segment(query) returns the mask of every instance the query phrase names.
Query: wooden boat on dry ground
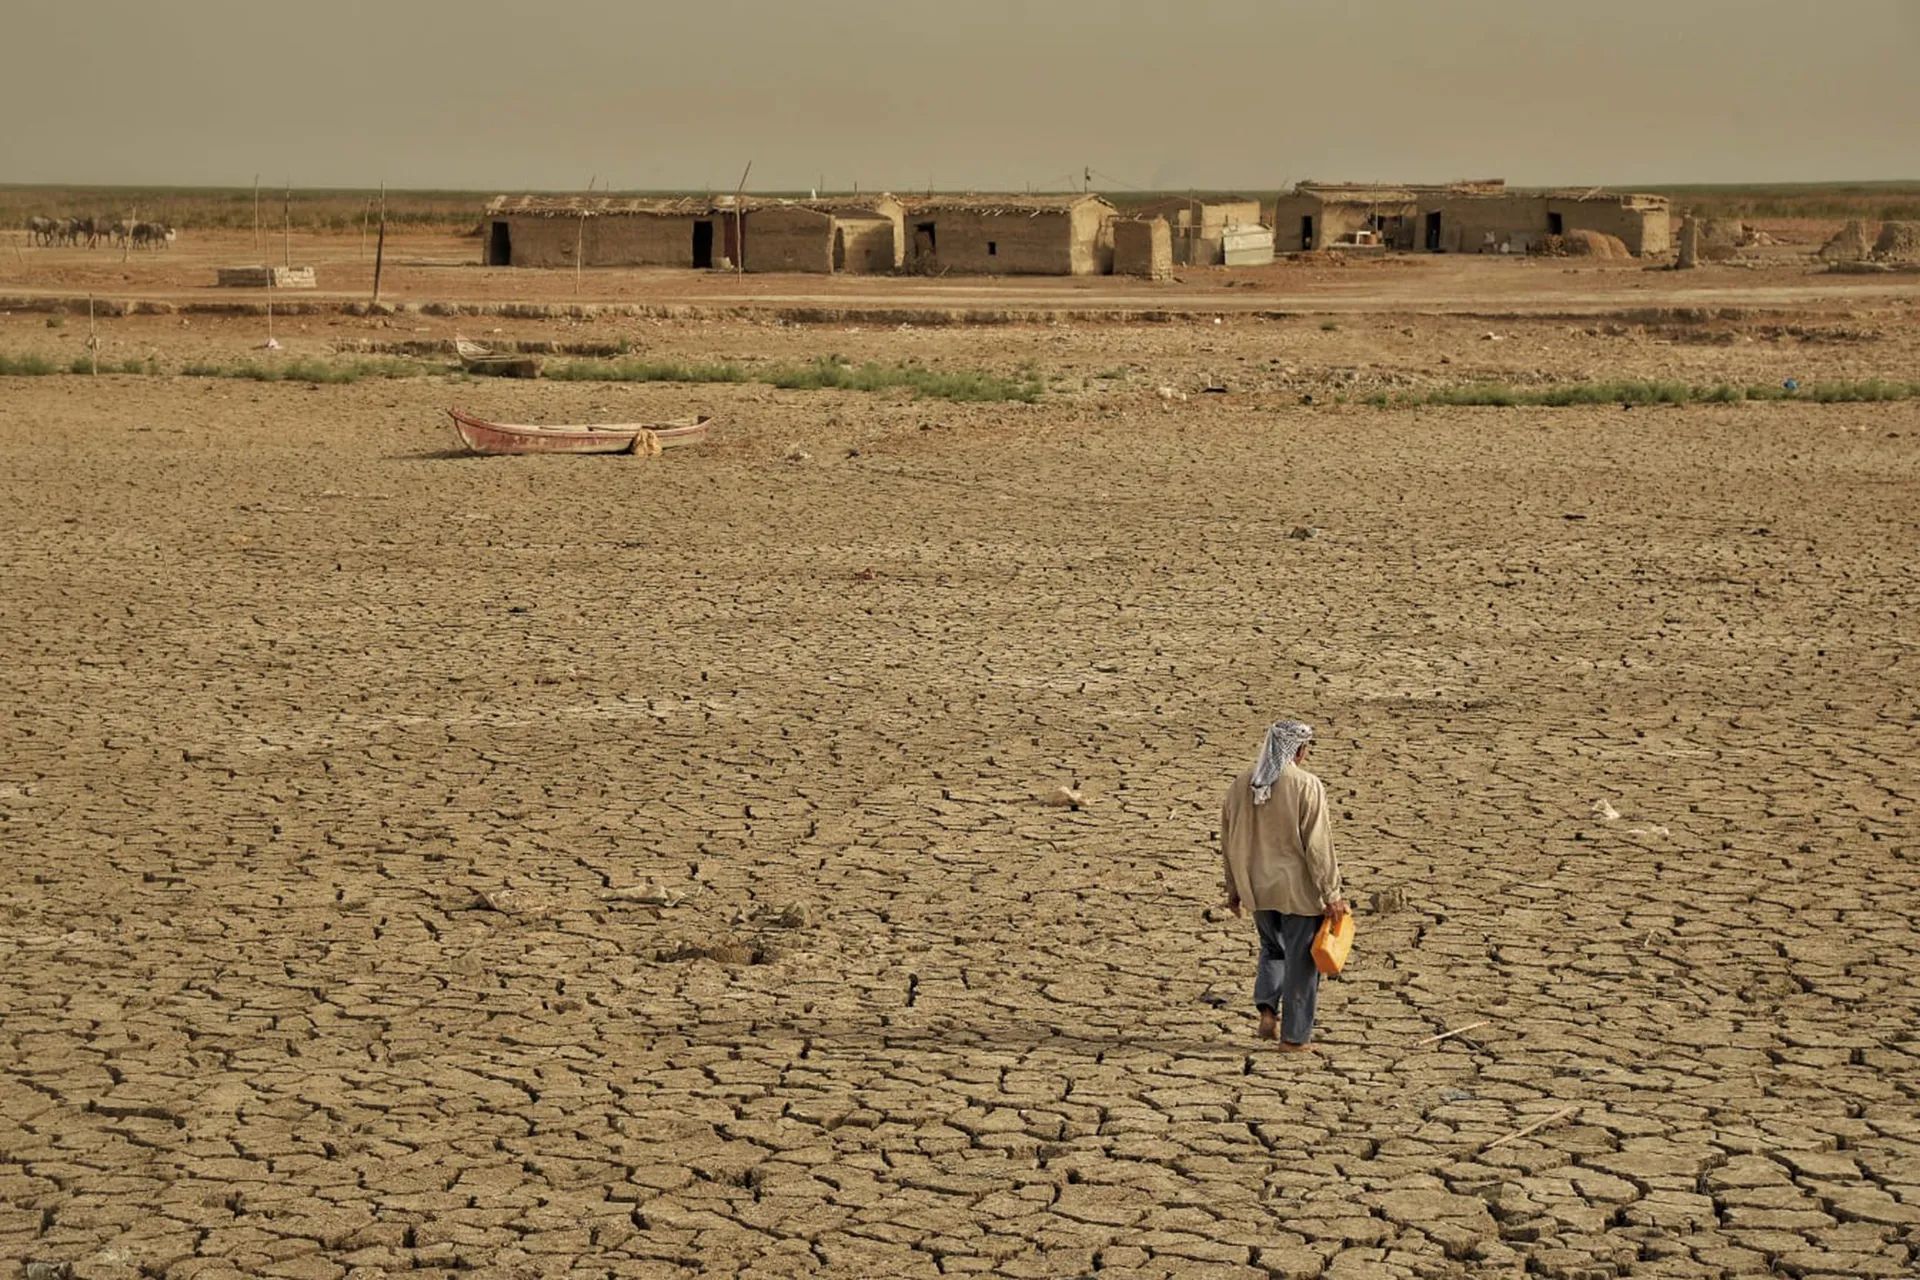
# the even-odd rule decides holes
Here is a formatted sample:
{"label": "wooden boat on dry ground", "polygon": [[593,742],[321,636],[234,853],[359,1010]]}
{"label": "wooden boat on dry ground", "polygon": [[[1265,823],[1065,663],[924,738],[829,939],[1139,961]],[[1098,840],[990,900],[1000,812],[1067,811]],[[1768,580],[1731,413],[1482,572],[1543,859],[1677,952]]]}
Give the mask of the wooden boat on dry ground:
{"label": "wooden boat on dry ground", "polygon": [[466,372],[480,376],[523,378],[539,378],[544,363],[538,355],[496,352],[480,344],[456,336],[455,349],[462,367]]}
{"label": "wooden boat on dry ground", "polygon": [[713,422],[710,415],[655,422],[612,424],[566,424],[544,425],[491,423],[455,409],[448,409],[458,435],[469,452],[487,455],[550,453],[598,454],[603,453],[651,452],[653,444],[661,448],[684,446],[704,438]]}

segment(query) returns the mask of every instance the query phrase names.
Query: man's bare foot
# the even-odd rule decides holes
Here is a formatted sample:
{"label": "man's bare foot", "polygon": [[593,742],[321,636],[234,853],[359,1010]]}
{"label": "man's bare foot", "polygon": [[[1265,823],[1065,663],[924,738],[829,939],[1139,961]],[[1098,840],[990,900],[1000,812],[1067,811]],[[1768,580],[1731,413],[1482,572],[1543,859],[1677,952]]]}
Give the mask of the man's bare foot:
{"label": "man's bare foot", "polygon": [[1298,1043],[1281,1040],[1277,1048],[1282,1052],[1295,1053],[1320,1053],[1319,1047],[1310,1043]]}
{"label": "man's bare foot", "polygon": [[1273,1012],[1262,1009],[1259,1014],[1259,1021],[1256,1035],[1263,1040],[1273,1040],[1277,1038],[1278,1019]]}

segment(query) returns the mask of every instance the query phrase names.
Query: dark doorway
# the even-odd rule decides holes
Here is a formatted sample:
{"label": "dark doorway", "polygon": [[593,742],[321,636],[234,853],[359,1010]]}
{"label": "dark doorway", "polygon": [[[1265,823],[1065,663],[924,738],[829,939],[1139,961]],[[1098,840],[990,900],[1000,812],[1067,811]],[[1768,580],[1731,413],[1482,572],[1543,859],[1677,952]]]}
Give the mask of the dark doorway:
{"label": "dark doorway", "polygon": [[492,266],[502,266],[511,265],[511,246],[509,224],[505,221],[491,221],[489,228],[489,233],[486,263]]}
{"label": "dark doorway", "polygon": [[1556,212],[1549,212],[1547,216],[1549,234],[1556,237],[1564,234],[1564,223],[1563,214]]}
{"label": "dark doorway", "polygon": [[832,269],[836,272],[844,271],[846,267],[846,245],[844,228],[835,227],[832,246]]}
{"label": "dark doorway", "polygon": [[1314,250],[1315,224],[1315,218],[1309,215],[1301,217],[1301,229],[1302,249],[1308,251]]}
{"label": "dark doorway", "polygon": [[710,269],[713,265],[713,251],[714,229],[712,221],[703,220],[693,223],[693,267],[700,269]]}
{"label": "dark doorway", "polygon": [[737,213],[722,219],[724,247],[723,255],[727,262],[737,268],[744,268],[744,259],[742,243],[744,230],[740,217]]}
{"label": "dark doorway", "polygon": [[1425,246],[1427,250],[1437,252],[1441,251],[1442,214],[1438,211],[1426,213],[1425,226]]}
{"label": "dark doorway", "polygon": [[936,255],[936,224],[932,222],[921,222],[915,224],[914,252],[916,259],[933,259]]}

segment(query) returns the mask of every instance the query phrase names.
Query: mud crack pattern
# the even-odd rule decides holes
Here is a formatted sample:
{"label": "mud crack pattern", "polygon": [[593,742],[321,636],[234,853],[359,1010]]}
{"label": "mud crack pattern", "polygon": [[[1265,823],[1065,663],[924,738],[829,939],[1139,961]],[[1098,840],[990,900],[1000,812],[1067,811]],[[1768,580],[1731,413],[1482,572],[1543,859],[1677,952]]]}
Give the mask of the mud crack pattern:
{"label": "mud crack pattern", "polygon": [[[661,460],[468,461],[439,455],[438,387],[233,390],[149,383],[137,427],[109,387],[68,382],[0,421],[7,575],[0,624],[0,1256],[101,1276],[888,1276],[1912,1276],[1920,1246],[1914,711],[1914,407],[1525,413],[951,409],[856,397],[654,391],[728,418],[720,443]],[[1309,1062],[1264,1053],[1250,1034],[1251,927],[1215,914],[1217,797],[1267,720],[1286,711],[1313,719],[1354,896],[1404,897],[1403,909],[1362,915],[1356,967],[1322,995],[1325,1054]],[[1081,809],[1041,803],[1061,784],[1085,793]]]}

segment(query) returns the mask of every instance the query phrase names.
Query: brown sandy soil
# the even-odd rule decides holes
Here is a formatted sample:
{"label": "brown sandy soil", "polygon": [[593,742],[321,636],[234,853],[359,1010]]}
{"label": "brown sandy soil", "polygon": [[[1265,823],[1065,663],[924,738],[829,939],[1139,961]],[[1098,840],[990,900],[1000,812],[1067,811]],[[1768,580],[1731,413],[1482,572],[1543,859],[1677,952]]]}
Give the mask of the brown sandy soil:
{"label": "brown sandy soil", "polygon": [[[1757,252],[1752,261],[1674,273],[1649,263],[1457,256],[1316,257],[1253,268],[1182,270],[1174,281],[1159,283],[1120,277],[900,277],[737,274],[670,269],[591,269],[580,274],[478,266],[478,240],[417,233],[389,238],[381,294],[387,302],[588,302],[707,308],[882,308],[968,311],[1065,309],[1346,312],[1350,311],[1593,314],[1654,308],[1748,307],[1844,308],[1920,297],[1915,278],[1826,274],[1804,247],[1774,246]],[[157,299],[194,303],[260,300],[263,292],[215,287],[217,267],[266,260],[315,266],[319,289],[284,293],[290,302],[368,298],[374,266],[354,235],[294,236],[290,256],[275,236],[258,252],[249,233],[187,231],[170,250],[137,252],[76,248],[0,249],[0,294],[24,297],[48,294]]]}
{"label": "brown sandy soil", "polygon": [[[1920,404],[1422,412],[1300,403],[1301,389],[1494,376],[1842,377],[1911,372],[1912,320],[1893,306],[1768,334],[1757,322],[1620,325],[1433,317],[921,328],[684,321],[502,322],[502,338],[630,337],[651,353],[782,361],[820,354],[1041,372],[1053,386],[1041,403],[975,406],[771,387],[474,383],[442,377],[315,387],[173,377],[0,379],[0,921],[0,1255],[103,1277],[954,1275],[1558,1277],[1907,1276],[1920,1264],[1920,956],[1913,707]],[[1253,1039],[1250,924],[1221,916],[1213,837],[1220,794],[1272,716],[1312,719],[1360,926],[1355,963],[1321,998],[1324,1056],[1282,1056]],[[719,413],[715,440],[656,460],[455,457],[443,405],[525,420]],[[257,338],[256,321],[154,316],[109,321],[110,352],[234,357]],[[308,317],[285,333],[292,353],[450,333],[450,319]],[[0,321],[0,350],[75,353],[85,322]],[[1077,780],[1088,807],[1051,809],[1039,797]]]}

